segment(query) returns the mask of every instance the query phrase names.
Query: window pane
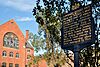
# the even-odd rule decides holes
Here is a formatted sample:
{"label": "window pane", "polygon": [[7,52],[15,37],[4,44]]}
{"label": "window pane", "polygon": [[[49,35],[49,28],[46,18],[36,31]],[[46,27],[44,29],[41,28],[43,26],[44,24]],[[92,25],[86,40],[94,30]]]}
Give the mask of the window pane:
{"label": "window pane", "polygon": [[19,67],[19,64],[15,64],[15,67]]}
{"label": "window pane", "polygon": [[26,64],[25,67],[28,67]]}
{"label": "window pane", "polygon": [[9,63],[9,67],[13,67],[13,63]]}
{"label": "window pane", "polygon": [[6,63],[4,61],[2,64],[2,67],[6,67]]}
{"label": "window pane", "polygon": [[30,59],[31,56],[29,55],[27,55],[27,59]]}
{"label": "window pane", "polygon": [[7,47],[18,49],[19,47],[19,40],[17,36],[18,35],[13,34],[15,33],[9,32],[4,35],[3,43],[4,41],[4,46]]}
{"label": "window pane", "polygon": [[16,58],[19,58],[19,53],[16,53]]}
{"label": "window pane", "polygon": [[27,52],[30,52],[30,50],[27,50]]}
{"label": "window pane", "polygon": [[7,56],[6,51],[3,51],[2,54],[2,56]]}
{"label": "window pane", "polygon": [[9,56],[12,57],[13,57],[13,52],[10,52]]}

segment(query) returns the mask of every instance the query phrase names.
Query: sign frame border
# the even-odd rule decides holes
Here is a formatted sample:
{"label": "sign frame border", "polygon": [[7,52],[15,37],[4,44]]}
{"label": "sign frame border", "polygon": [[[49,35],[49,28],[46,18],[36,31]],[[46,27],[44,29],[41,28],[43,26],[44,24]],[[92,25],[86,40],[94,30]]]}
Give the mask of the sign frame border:
{"label": "sign frame border", "polygon": [[[89,6],[91,7],[91,18],[90,16],[91,24],[91,37],[92,35],[91,40],[86,41],[81,43],[82,42],[75,44],[70,44],[64,45],[64,31],[63,27],[64,29],[63,24],[63,20],[62,22],[61,35],[61,48],[63,49],[72,50],[73,51],[75,46],[79,46],[79,49],[82,49],[95,43],[96,35],[95,36],[95,31],[96,27],[92,16],[92,6],[90,3],[89,5],[80,7],[81,8],[78,8],[67,13],[65,14],[69,14],[73,12],[83,8]],[[63,16],[64,16],[64,15],[63,14]]]}

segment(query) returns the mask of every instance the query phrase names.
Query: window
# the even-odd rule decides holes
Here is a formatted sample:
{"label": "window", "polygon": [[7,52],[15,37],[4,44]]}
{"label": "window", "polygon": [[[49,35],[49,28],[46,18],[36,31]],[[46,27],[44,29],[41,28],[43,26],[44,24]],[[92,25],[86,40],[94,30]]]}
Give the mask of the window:
{"label": "window", "polygon": [[2,57],[3,55],[4,57],[8,55],[7,54],[6,51],[3,51],[2,53]]}
{"label": "window", "polygon": [[8,47],[18,49],[19,47],[19,40],[17,36],[13,33],[11,32],[9,32],[5,34],[3,40],[5,48],[6,47]]}
{"label": "window", "polygon": [[27,55],[27,59],[30,59],[30,55]]}
{"label": "window", "polygon": [[6,63],[4,61],[2,64],[2,67],[6,67]]}
{"label": "window", "polygon": [[26,64],[25,67],[28,67]]}
{"label": "window", "polygon": [[19,64],[15,64],[15,67],[19,67]]}
{"label": "window", "polygon": [[12,57],[13,57],[13,52],[10,52],[9,56]]}
{"label": "window", "polygon": [[9,67],[13,67],[13,63],[9,63]]}
{"label": "window", "polygon": [[16,53],[16,58],[19,58],[19,53]]}
{"label": "window", "polygon": [[29,53],[30,51],[28,48],[27,52]]}

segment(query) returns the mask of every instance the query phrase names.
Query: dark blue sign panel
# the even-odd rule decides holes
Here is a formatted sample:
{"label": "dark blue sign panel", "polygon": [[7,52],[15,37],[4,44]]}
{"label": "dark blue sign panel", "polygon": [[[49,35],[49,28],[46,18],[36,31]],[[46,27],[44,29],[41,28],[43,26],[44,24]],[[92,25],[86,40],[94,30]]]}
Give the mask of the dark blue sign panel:
{"label": "dark blue sign panel", "polygon": [[87,5],[89,6],[82,7],[75,10],[69,13],[65,14],[64,15],[63,20],[62,35],[62,48],[72,49],[72,47],[78,45],[82,45],[79,47],[83,46],[84,47],[88,45],[86,44],[90,45],[95,42],[95,33],[94,29],[95,31],[94,22],[91,20],[93,20],[92,17],[92,10],[91,5]]}

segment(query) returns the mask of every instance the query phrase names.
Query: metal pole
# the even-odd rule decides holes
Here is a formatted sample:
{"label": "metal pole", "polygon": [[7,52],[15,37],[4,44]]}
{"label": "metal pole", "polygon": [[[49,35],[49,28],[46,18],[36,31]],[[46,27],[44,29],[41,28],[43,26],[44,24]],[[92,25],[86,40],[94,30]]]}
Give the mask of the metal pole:
{"label": "metal pole", "polygon": [[78,46],[74,46],[74,67],[79,67],[79,46],[77,45]]}
{"label": "metal pole", "polygon": [[96,52],[95,50],[96,54],[95,57],[96,55],[96,66],[98,67],[98,48],[99,42],[98,38],[99,32],[99,27],[97,21],[97,17],[96,15],[96,19],[97,27],[97,43],[95,44],[96,50],[95,48]]}

